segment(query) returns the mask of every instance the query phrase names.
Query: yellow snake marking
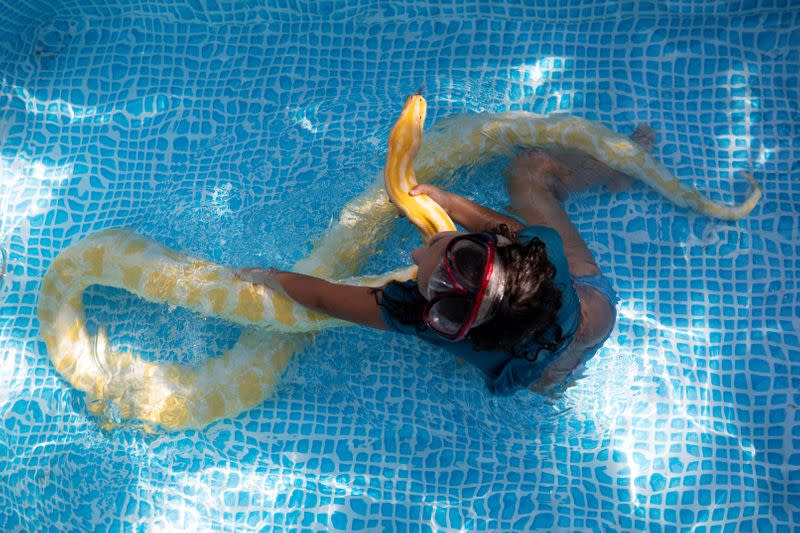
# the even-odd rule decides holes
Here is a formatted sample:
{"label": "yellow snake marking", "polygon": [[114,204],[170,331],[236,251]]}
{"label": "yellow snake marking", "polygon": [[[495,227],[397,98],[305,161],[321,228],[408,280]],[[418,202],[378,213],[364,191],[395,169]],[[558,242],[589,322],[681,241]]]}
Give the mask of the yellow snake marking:
{"label": "yellow snake marking", "polygon": [[[111,430],[115,425],[108,414],[113,403],[120,417],[173,430],[201,428],[218,419],[233,417],[266,399],[291,358],[310,340],[307,333],[347,323],[301,307],[271,290],[238,280],[230,268],[181,254],[124,228],[113,228],[92,234],[61,251],[44,276],[39,297],[40,334],[57,371],[73,386],[86,393],[87,410],[100,418],[100,427]],[[317,241],[311,253],[296,263],[294,271],[366,286],[381,286],[390,281],[415,279],[415,266],[372,277],[351,278],[374,252],[376,244],[388,233],[399,209],[417,227],[425,240],[437,232],[456,229],[446,212],[424,195],[412,197],[407,193],[416,184],[451,175],[464,164],[480,164],[494,157],[513,155],[519,147],[559,144],[581,149],[613,168],[640,179],[680,206],[725,219],[745,217],[759,200],[762,191],[751,175],[744,175],[753,187],[745,201],[737,205],[716,204],[676,179],[658,162],[629,139],[612,132],[601,125],[567,115],[542,116],[524,112],[457,115],[440,120],[426,135],[426,143],[421,143],[427,103],[419,94],[409,98],[391,132],[383,180],[377,178],[372,186],[345,205],[336,224]],[[93,337],[87,332],[81,294],[91,284],[122,288],[147,300],[181,306],[204,315],[218,317],[244,326],[236,344],[218,357],[210,357],[197,367],[145,361],[130,352],[113,350],[102,331]]]}
{"label": "yellow snake marking", "polygon": [[239,377],[238,383],[239,391],[239,396],[244,404],[251,407],[258,404],[262,400],[261,391],[261,381],[254,371],[251,371]]}
{"label": "yellow snake marking", "polygon": [[105,253],[104,249],[100,247],[94,247],[96,248],[91,248],[84,252],[83,258],[88,267],[88,274],[98,278],[102,276],[103,266],[103,261]]}
{"label": "yellow snake marking", "polygon": [[131,239],[125,247],[123,252],[127,255],[131,255],[142,252],[147,248],[148,244],[144,239],[140,239]]}
{"label": "yellow snake marking", "polygon": [[239,289],[238,299],[238,303],[234,311],[239,316],[253,322],[257,322],[263,319],[265,311],[264,305],[260,296],[257,290],[254,286]]}
{"label": "yellow snake marking", "polygon": [[144,293],[156,301],[167,301],[173,299],[178,280],[166,272],[152,271],[144,284]]}
{"label": "yellow snake marking", "polygon": [[188,306],[193,309],[199,307],[200,304],[201,292],[200,288],[196,286],[190,286],[187,290],[186,299]]}
{"label": "yellow snake marking", "polygon": [[204,399],[205,402],[208,406],[209,415],[214,418],[221,418],[225,413],[225,400],[223,395],[220,392],[216,391],[207,395]]}
{"label": "yellow snake marking", "polygon": [[273,296],[273,300],[275,319],[280,323],[289,326],[294,326],[296,322],[294,311],[295,305],[292,300],[281,294],[276,294]]}
{"label": "yellow snake marking", "polygon": [[127,287],[138,287],[142,274],[142,268],[138,266],[132,266],[128,267],[122,266],[121,269],[123,277],[123,285]]}
{"label": "yellow snake marking", "polygon": [[227,301],[228,293],[228,289],[224,288],[214,288],[207,291],[208,298],[211,303],[211,308],[214,315],[221,315],[225,308]]}

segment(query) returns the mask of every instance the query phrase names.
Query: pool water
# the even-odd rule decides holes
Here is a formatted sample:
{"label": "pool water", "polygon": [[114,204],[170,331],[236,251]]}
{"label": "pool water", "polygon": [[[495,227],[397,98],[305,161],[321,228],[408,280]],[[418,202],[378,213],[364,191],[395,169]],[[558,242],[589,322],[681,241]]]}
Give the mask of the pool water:
{"label": "pool water", "polygon": [[[559,531],[788,531],[800,522],[800,5],[791,0],[622,2],[606,1],[399,2],[152,0],[0,0],[0,248],[7,267],[0,288],[0,531],[124,529],[128,530]],[[567,211],[621,297],[614,333],[572,387],[552,398],[523,393],[504,399],[487,393],[479,372],[416,340],[358,327],[326,330],[292,359],[275,393],[256,408],[196,431],[147,433],[132,425],[105,432],[89,414],[83,397],[58,375],[39,336],[36,308],[43,275],[58,251],[103,228],[126,226],[188,254],[232,266],[289,266],[307,254],[345,204],[380,176],[390,128],[405,99],[424,82],[429,125],[452,113],[515,110],[571,113],[627,134],[644,122],[659,133],[653,154],[681,179],[717,201],[739,202],[748,190],[738,171],[752,169],[765,194],[749,217],[727,223],[678,208],[640,182],[621,194],[594,188],[568,200]],[[106,328],[113,345],[134,348],[145,358],[196,365],[230,347],[240,330],[224,321],[142,301],[124,291],[94,286],[83,295],[90,329]],[[443,176],[453,189],[495,209],[509,204],[501,175],[506,159]],[[403,265],[420,241],[415,229],[401,219],[365,268],[372,273]]]}

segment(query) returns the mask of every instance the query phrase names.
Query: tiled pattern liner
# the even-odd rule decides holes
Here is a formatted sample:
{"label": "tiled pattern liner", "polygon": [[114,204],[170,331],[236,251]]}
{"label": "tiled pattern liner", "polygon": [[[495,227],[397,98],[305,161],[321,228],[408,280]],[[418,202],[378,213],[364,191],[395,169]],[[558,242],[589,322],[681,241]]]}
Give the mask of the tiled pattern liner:
{"label": "tiled pattern liner", "polygon": [[[795,2],[624,2],[608,1],[462,2],[207,1],[3,0],[0,19],[0,245],[8,261],[0,292],[0,530],[152,529],[406,531],[516,530],[787,531],[800,522],[800,287],[800,89],[800,6]],[[344,203],[365,188],[381,168],[389,129],[405,97],[424,81],[431,123],[451,113],[524,109],[542,113],[570,112],[627,133],[643,121],[660,135],[654,152],[675,174],[717,200],[734,201],[747,193],[738,169],[754,169],[765,196],[748,218],[733,222],[718,221],[677,208],[640,183],[620,195],[594,188],[569,200],[566,208],[621,295],[617,328],[574,387],[552,400],[526,394],[497,399],[486,393],[477,372],[412,339],[355,328],[326,331],[293,360],[276,394],[252,410],[199,431],[147,436],[129,427],[106,434],[88,417],[84,400],[57,375],[38,335],[37,296],[45,269],[60,250],[84,236],[107,227],[128,226],[188,253],[232,265],[290,266],[323,233]],[[107,325],[114,343],[138,348],[146,357],[177,359],[191,365],[228,347],[239,331],[224,322],[144,303],[123,291],[94,287],[84,297],[92,327]],[[508,203],[500,174],[507,160],[461,171],[455,189],[497,209]],[[373,272],[404,264],[420,238],[403,220],[368,265]]]}

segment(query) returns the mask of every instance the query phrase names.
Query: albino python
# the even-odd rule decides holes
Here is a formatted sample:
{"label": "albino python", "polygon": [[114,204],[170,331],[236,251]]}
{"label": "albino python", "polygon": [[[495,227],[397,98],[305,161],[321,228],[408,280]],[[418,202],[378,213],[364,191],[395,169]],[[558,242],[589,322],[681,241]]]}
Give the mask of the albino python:
{"label": "albino python", "polygon": [[[261,403],[270,394],[292,354],[309,341],[309,332],[347,323],[312,311],[262,286],[239,280],[231,268],[181,254],[124,227],[97,232],[63,250],[52,262],[43,280],[37,308],[41,335],[57,371],[74,387],[86,393],[87,407],[107,429],[115,426],[114,418],[170,430],[201,428],[220,418],[232,417]],[[420,147],[427,106],[423,96],[411,95],[391,132],[383,185],[378,182],[346,205],[338,221],[316,244],[309,256],[297,262],[293,270],[333,280],[379,286],[391,280],[411,279],[415,274],[415,266],[371,278],[352,278],[396,219],[399,208],[427,239],[436,232],[456,228],[445,212],[426,195],[411,197],[407,191],[417,183],[443,177],[468,164],[479,164],[493,157],[512,155],[518,147],[558,144],[583,150],[611,167],[647,183],[677,205],[723,219],[735,219],[747,215],[759,201],[761,190],[751,175],[752,190],[743,203],[736,205],[717,204],[681,183],[636,143],[595,123],[564,114],[542,116],[524,112],[458,115],[442,120],[427,134],[425,146]],[[122,288],[147,300],[188,308],[203,315],[223,318],[244,326],[238,342],[219,357],[209,357],[198,367],[144,360],[132,352],[115,352],[102,330],[93,336],[87,331],[82,292],[92,284]]]}

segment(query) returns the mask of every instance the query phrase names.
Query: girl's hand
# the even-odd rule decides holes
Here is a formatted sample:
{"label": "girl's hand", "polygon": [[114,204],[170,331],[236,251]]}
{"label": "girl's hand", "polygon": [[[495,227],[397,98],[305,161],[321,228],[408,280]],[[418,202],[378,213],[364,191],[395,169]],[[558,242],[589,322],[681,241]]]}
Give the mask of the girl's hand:
{"label": "girl's hand", "polygon": [[450,212],[452,193],[441,189],[433,185],[427,184],[418,184],[409,191],[410,196],[415,196],[423,194],[428,196],[441,206],[445,211]]}
{"label": "girl's hand", "polygon": [[252,283],[262,285],[279,292],[284,293],[284,291],[277,279],[277,275],[284,271],[274,268],[261,269],[255,267],[253,268],[245,268],[235,270],[235,275],[238,279]]}

